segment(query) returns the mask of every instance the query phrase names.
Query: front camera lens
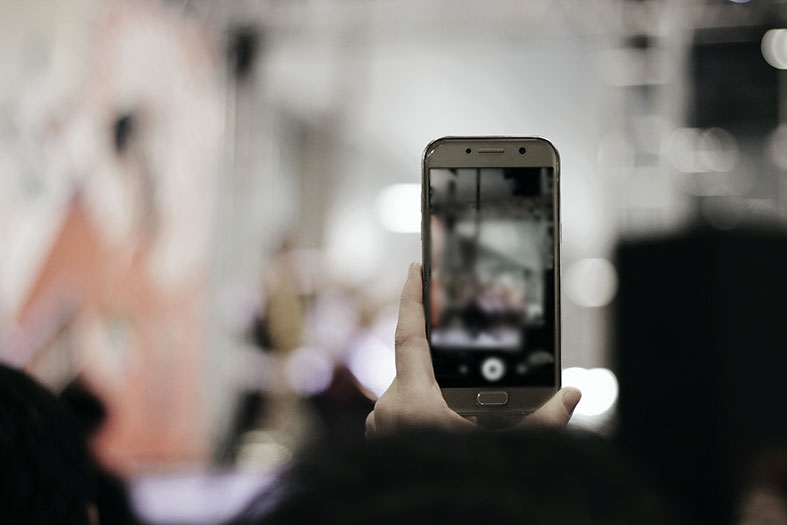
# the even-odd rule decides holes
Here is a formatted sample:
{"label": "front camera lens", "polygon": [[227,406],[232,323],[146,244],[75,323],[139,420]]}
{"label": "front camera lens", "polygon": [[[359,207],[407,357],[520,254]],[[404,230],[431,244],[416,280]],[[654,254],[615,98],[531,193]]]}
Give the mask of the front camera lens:
{"label": "front camera lens", "polygon": [[526,148],[524,147],[520,147],[518,151],[519,151],[520,154],[525,154],[526,152]]}
{"label": "front camera lens", "polygon": [[470,154],[471,153],[471,149],[469,148],[467,148],[466,151],[467,154]]}

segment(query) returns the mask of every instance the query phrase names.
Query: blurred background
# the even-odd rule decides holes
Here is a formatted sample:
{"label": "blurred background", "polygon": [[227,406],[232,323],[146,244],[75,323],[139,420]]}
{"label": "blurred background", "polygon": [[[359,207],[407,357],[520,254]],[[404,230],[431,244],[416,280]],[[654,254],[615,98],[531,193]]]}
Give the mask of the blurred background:
{"label": "blurred background", "polygon": [[426,0],[120,1],[4,2],[0,7],[0,360],[23,368],[58,391],[78,388],[102,403],[105,418],[91,440],[94,452],[105,467],[129,480],[135,511],[149,523],[210,523],[234,513],[308,440],[344,432],[362,433],[365,416],[393,378],[393,337],[398,297],[410,261],[420,261],[420,157],[427,142],[442,135],[539,135],[551,139],[562,154],[564,383],[579,386],[585,394],[573,424],[603,432],[614,424],[617,388],[611,352],[611,303],[618,287],[613,252],[618,240],[651,236],[701,223],[726,231],[743,222],[783,223],[787,206],[787,0]]}

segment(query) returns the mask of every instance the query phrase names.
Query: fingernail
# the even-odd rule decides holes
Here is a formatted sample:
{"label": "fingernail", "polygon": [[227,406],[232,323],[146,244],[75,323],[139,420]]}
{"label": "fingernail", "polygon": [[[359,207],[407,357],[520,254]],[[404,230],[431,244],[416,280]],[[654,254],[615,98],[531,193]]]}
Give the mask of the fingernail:
{"label": "fingernail", "polygon": [[581,398],[581,393],[578,389],[570,388],[565,390],[562,398],[564,406],[568,411],[569,413],[573,413],[574,410],[579,402]]}

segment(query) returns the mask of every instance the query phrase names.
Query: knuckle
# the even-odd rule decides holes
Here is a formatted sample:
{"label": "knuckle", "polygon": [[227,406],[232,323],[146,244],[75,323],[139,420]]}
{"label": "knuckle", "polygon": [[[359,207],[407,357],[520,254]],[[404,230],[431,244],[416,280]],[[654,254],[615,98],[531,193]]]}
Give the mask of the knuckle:
{"label": "knuckle", "polygon": [[525,424],[529,426],[534,426],[552,428],[561,428],[565,426],[570,416],[569,416],[564,408],[560,407],[552,410],[541,409],[532,414],[525,420]]}
{"label": "knuckle", "polygon": [[388,414],[392,411],[392,408],[389,401],[384,394],[374,405],[373,413],[375,414],[375,418],[380,419],[387,419]]}
{"label": "knuckle", "polygon": [[394,339],[394,343],[396,347],[400,347],[404,345],[409,340],[409,336],[406,332],[401,326],[397,326],[395,333]]}
{"label": "knuckle", "polygon": [[414,336],[410,335],[396,343],[397,348],[401,351],[404,351],[409,353],[421,350],[428,347],[428,343],[425,337],[421,336]]}
{"label": "knuckle", "polygon": [[377,427],[389,430],[402,427],[412,420],[418,417],[418,411],[408,403],[402,403],[398,396],[393,396],[387,397],[384,395],[376,402],[374,410],[374,419]]}

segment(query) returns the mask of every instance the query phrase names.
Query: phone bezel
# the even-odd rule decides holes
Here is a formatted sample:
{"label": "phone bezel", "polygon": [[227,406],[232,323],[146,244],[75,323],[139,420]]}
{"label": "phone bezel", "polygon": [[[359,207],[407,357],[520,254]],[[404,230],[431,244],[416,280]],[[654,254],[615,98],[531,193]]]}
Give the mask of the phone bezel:
{"label": "phone bezel", "polygon": [[[429,168],[473,168],[534,167],[552,166],[554,170],[553,204],[555,212],[555,240],[554,244],[555,284],[555,370],[554,387],[508,387],[484,385],[475,387],[440,388],[450,408],[461,414],[467,415],[496,413],[503,414],[524,414],[532,412],[550,398],[561,387],[561,369],[560,267],[561,222],[560,217],[560,160],[558,151],[549,140],[535,136],[522,137],[490,136],[486,137],[443,137],[430,142],[425,148],[422,159],[422,221],[421,225],[425,322],[428,339],[430,327],[428,322],[430,303],[429,293],[431,250],[430,221],[428,203]],[[501,406],[482,406],[477,401],[478,394],[484,392],[496,392],[507,391],[508,403]],[[478,148],[504,151],[491,153],[479,153]],[[524,155],[519,153],[520,146],[527,148]],[[466,148],[471,148],[472,152],[467,155]]]}

